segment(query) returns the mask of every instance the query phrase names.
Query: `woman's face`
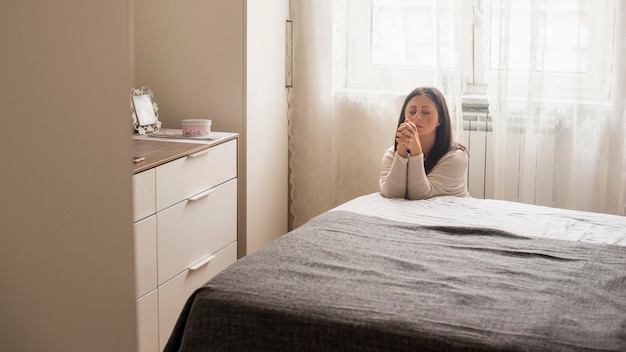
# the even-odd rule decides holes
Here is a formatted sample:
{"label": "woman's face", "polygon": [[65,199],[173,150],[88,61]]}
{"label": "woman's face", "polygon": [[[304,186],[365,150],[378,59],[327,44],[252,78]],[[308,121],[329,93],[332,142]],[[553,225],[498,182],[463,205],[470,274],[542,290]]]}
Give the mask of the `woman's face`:
{"label": "woman's face", "polygon": [[408,103],[405,109],[405,121],[409,121],[415,124],[420,136],[434,133],[439,123],[438,112],[436,105],[427,95],[419,95],[412,98]]}

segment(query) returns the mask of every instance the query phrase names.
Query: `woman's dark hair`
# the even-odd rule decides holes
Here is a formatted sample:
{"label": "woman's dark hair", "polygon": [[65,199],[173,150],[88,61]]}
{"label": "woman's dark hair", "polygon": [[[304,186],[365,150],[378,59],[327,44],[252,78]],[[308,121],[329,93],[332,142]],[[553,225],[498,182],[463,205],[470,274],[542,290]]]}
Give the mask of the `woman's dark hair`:
{"label": "woman's dark hair", "polygon": [[[454,149],[461,149],[466,151],[465,147],[455,142],[452,135],[451,121],[446,101],[442,93],[437,89],[433,87],[418,87],[408,94],[404,101],[398,122],[398,128],[405,120],[405,110],[410,100],[416,96],[425,95],[429,97],[436,105],[438,113],[438,121],[439,125],[436,129],[435,142],[429,153],[428,158],[424,160],[426,174],[428,174],[437,163],[443,155]],[[394,150],[397,150],[398,141],[395,141]]]}

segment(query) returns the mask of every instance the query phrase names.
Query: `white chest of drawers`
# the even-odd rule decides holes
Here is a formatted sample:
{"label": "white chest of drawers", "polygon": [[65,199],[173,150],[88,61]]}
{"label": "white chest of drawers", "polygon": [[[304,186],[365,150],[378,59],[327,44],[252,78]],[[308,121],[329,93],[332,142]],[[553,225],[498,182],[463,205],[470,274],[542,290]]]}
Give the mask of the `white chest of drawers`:
{"label": "white chest of drawers", "polygon": [[138,322],[139,351],[162,351],[184,304],[193,291],[237,259],[237,134],[223,134],[224,138],[208,143],[182,143],[178,141],[167,141],[135,140],[135,154],[147,158],[133,171],[133,190],[136,291]]}

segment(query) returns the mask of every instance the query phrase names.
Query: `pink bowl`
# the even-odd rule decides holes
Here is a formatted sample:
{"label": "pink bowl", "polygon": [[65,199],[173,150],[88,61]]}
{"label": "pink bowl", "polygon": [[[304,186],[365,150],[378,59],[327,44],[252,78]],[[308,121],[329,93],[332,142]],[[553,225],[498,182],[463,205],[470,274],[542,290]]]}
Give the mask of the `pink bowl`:
{"label": "pink bowl", "polygon": [[182,133],[184,137],[197,137],[208,136],[211,132],[211,120],[207,119],[186,119],[182,121]]}

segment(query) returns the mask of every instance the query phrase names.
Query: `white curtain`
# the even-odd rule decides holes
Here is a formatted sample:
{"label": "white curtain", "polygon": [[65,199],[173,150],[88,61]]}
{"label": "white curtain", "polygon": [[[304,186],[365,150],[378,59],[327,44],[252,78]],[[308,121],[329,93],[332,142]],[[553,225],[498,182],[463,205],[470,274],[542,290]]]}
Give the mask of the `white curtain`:
{"label": "white curtain", "polygon": [[[457,139],[462,142],[462,98],[468,82],[489,87],[485,93],[475,89],[469,92],[487,97],[494,130],[494,151],[495,175],[489,177],[490,197],[565,208],[624,214],[626,203],[626,71],[626,28],[624,0],[478,0],[472,1],[439,0],[290,0],[294,32],[293,88],[289,88],[290,226],[296,228],[318,214],[355,197],[377,191],[382,154],[392,141],[403,97],[415,87],[430,85],[440,88],[447,98]],[[407,70],[387,71],[386,67],[396,65]],[[429,66],[428,74],[412,68]],[[397,18],[384,17],[390,11],[395,11]],[[428,7],[427,11],[416,11],[415,6]],[[380,51],[362,51],[369,46]],[[485,157],[471,153],[470,158]],[[474,36],[482,31],[483,37]]]}
{"label": "white curtain", "polygon": [[[467,17],[461,16],[461,7],[471,3],[452,0],[444,1],[425,1],[433,6],[426,14],[410,11],[416,1],[402,0],[378,2],[381,6],[392,5],[406,15],[401,23],[380,21],[381,35],[390,30],[393,35],[381,38],[378,44],[383,46],[382,51],[401,49],[392,56],[380,60],[405,60],[416,56],[407,43],[425,33],[416,34],[415,25],[428,23],[428,37],[437,47],[433,50],[424,51],[434,68],[428,77],[405,73],[392,80],[386,71],[378,77],[362,80],[366,74],[359,71],[359,64],[353,64],[363,42],[377,39],[368,31],[361,31],[358,23],[370,24],[367,12],[376,7],[377,2],[358,0],[290,0],[294,32],[294,56],[293,87],[289,91],[290,223],[292,228],[299,226],[315,216],[341,203],[361,195],[378,191],[378,180],[383,153],[393,142],[395,129],[403,99],[414,87],[429,85],[438,87],[445,95],[458,133],[462,127],[461,118],[461,97],[465,87],[467,62],[461,62],[460,52],[469,48],[460,44],[462,32],[468,26]],[[415,21],[410,14],[423,16],[421,20]]]}
{"label": "white curtain", "polygon": [[493,120],[495,137],[495,198],[573,209],[626,215],[626,7],[623,0],[579,1],[534,1],[496,0],[484,2],[482,24],[488,27],[484,43],[491,43],[486,60],[489,108]]}

